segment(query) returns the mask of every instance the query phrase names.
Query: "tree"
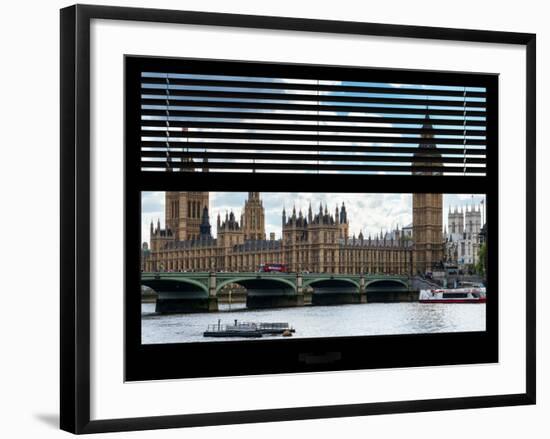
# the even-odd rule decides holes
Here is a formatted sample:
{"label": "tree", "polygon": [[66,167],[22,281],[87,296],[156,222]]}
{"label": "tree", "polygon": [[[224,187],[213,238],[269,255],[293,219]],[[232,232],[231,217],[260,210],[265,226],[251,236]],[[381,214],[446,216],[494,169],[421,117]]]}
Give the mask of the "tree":
{"label": "tree", "polygon": [[487,245],[484,241],[480,246],[478,254],[478,261],[476,265],[476,269],[477,273],[483,276],[485,276],[487,267],[486,268],[487,258]]}

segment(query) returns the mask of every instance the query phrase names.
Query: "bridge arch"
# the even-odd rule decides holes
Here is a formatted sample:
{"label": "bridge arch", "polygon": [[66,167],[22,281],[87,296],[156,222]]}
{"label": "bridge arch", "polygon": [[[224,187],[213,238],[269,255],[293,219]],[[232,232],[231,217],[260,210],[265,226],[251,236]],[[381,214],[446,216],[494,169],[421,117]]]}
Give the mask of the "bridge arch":
{"label": "bridge arch", "polygon": [[380,279],[376,280],[373,280],[367,284],[365,289],[367,302],[404,302],[417,300],[419,294],[410,291],[408,283],[406,281],[399,279]]}
{"label": "bridge arch", "polygon": [[155,311],[159,313],[174,313],[205,312],[217,309],[217,303],[209,297],[208,288],[205,284],[196,279],[185,277],[164,277],[158,276],[152,277],[146,276],[141,279],[140,283],[153,289],[158,295],[155,307]]}
{"label": "bridge arch", "polygon": [[332,287],[336,288],[340,286],[349,287],[351,283],[351,285],[357,287],[359,293],[360,283],[354,279],[346,278],[340,278],[322,277],[319,278],[309,279],[304,281],[303,285],[304,287],[311,286],[315,291],[315,286],[328,288]]}
{"label": "bridge arch", "polygon": [[273,276],[250,275],[246,276],[238,276],[225,278],[216,285],[216,295],[225,286],[232,283],[240,285],[246,288],[246,307],[252,309],[271,308],[297,306],[303,304],[303,296],[298,296],[296,292],[296,285],[293,278],[289,279],[282,276]]}
{"label": "bridge arch", "polygon": [[283,288],[287,290],[291,289],[294,293],[296,289],[295,283],[288,279],[281,277],[276,277],[272,276],[268,277],[256,276],[245,276],[239,277],[225,279],[216,283],[216,295],[224,286],[234,283],[242,286],[247,289],[251,288],[256,289],[279,289]]}
{"label": "bridge arch", "polygon": [[378,280],[373,280],[366,283],[366,290],[383,290],[388,289],[401,290],[403,289],[408,290],[409,286],[407,282],[403,280],[399,279],[376,279]]}
{"label": "bridge arch", "polygon": [[198,295],[206,297],[208,296],[208,287],[203,283],[197,280],[190,278],[167,279],[165,278],[145,278],[140,281],[141,285],[147,286],[159,294],[170,292],[170,293],[174,293],[178,292],[184,294],[188,293],[188,295]]}
{"label": "bridge arch", "polygon": [[320,277],[318,278],[308,279],[304,284],[305,287],[311,287],[313,290],[311,297],[311,301],[312,305],[333,305],[346,304],[361,303],[360,284],[358,281],[348,278]]}

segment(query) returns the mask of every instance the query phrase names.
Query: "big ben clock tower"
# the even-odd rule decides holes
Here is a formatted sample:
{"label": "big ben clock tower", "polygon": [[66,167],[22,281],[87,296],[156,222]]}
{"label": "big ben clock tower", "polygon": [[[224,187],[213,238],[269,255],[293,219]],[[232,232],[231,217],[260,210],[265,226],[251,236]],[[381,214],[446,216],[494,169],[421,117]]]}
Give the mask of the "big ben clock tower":
{"label": "big ben clock tower", "polygon": [[[413,193],[413,236],[414,244],[413,261],[414,273],[424,273],[431,270],[435,264],[443,260],[443,249],[444,245],[442,232],[443,212],[443,195],[439,193]],[[424,159],[413,164],[413,175],[439,175],[437,171],[422,169],[414,170],[414,168],[424,168],[437,165],[441,156],[436,149],[432,133],[421,135],[422,141],[419,145],[418,150],[413,156]],[[432,125],[427,114],[422,129],[427,130],[432,129]]]}

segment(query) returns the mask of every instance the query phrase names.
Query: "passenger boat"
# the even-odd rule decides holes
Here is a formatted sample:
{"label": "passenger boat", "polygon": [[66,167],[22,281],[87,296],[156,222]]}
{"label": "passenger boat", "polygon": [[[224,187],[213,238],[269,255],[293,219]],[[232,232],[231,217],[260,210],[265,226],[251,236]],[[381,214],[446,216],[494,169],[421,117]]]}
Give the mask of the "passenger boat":
{"label": "passenger boat", "polygon": [[253,322],[238,322],[236,319],[232,325],[222,325],[219,319],[217,324],[209,325],[207,329],[203,334],[204,337],[261,337],[264,335],[287,335],[295,332],[295,329],[291,327],[288,323],[277,323],[263,322],[259,323]]}
{"label": "passenger boat", "polygon": [[486,303],[486,290],[483,286],[476,288],[468,288],[446,289],[436,289],[420,290],[419,297],[419,303]]}

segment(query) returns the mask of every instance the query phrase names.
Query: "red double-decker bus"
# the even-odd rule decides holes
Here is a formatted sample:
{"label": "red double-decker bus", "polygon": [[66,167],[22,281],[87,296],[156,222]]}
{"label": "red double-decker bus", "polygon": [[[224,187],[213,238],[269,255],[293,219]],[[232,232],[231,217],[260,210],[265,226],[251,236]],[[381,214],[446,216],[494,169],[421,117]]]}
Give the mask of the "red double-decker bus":
{"label": "red double-decker bus", "polygon": [[274,264],[260,264],[258,272],[277,272],[286,273],[287,271],[287,266],[284,264],[276,263],[272,263]]}

